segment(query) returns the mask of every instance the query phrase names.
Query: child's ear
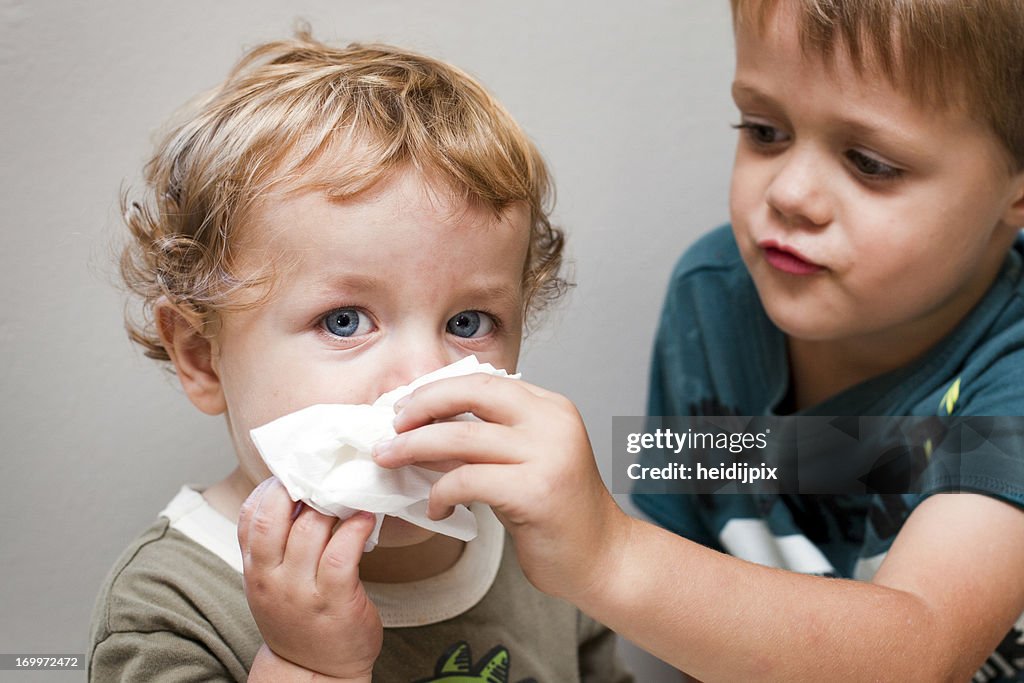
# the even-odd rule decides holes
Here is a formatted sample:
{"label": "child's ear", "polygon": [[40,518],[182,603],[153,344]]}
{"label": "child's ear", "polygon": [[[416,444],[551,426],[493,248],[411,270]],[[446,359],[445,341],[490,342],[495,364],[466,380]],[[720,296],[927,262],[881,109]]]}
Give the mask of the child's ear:
{"label": "child's ear", "polygon": [[181,385],[191,402],[200,410],[209,415],[222,414],[227,408],[215,360],[215,350],[212,341],[200,333],[199,322],[184,313],[165,299],[161,298],[154,307],[154,315],[158,334],[174,366]]}
{"label": "child's ear", "polygon": [[1014,191],[1013,200],[1003,218],[1005,223],[1017,228],[1024,228],[1024,169],[1014,176]]}

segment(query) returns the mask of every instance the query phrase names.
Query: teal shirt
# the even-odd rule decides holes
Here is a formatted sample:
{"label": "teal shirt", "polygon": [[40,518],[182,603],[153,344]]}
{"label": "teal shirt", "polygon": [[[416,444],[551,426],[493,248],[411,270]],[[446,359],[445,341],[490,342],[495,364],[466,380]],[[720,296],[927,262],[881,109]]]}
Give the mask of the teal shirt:
{"label": "teal shirt", "polygon": [[[935,479],[922,493],[845,496],[791,496],[634,494],[635,505],[662,527],[708,546],[752,560],[809,573],[869,579],[913,508],[929,494],[957,487],[994,497],[1024,508],[1024,441],[1020,434],[1007,434],[1001,448],[974,457],[956,482]],[[658,330],[651,367],[648,415],[772,415],[780,413],[789,390],[789,371],[784,334],[767,317],[728,225],[704,235],[682,256],[673,273]],[[1024,236],[1018,236],[990,290],[956,328],[921,358],[906,366],[846,390],[800,414],[899,416],[964,415],[1024,415]],[[1015,651],[1003,653],[1019,663],[977,681],[1024,680],[1024,647],[1015,643],[1024,637],[1023,621],[1003,644]],[[766,543],[774,549],[765,555]]]}

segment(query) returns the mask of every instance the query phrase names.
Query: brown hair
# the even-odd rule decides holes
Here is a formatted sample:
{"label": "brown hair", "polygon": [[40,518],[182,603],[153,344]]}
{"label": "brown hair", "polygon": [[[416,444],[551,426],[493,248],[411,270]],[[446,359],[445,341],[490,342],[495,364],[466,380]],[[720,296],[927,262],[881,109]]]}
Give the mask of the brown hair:
{"label": "brown hair", "polygon": [[[233,237],[246,210],[273,188],[322,190],[334,198],[352,197],[410,165],[465,199],[489,207],[498,215],[511,204],[524,201],[531,210],[531,237],[523,276],[524,314],[539,309],[562,294],[568,285],[560,275],[564,235],[548,221],[553,191],[546,166],[538,151],[502,106],[471,77],[449,64],[390,46],[353,44],[341,50],[314,40],[307,29],[300,29],[294,39],[259,45],[244,55],[223,84],[194,104],[179,123],[163,137],[145,168],[146,195],[136,202],[123,195],[122,206],[131,237],[121,256],[121,274],[129,289],[141,298],[142,316],[125,315],[129,335],[154,359],[169,360],[153,322],[153,307],[162,296],[212,334],[217,312],[254,304],[229,300],[232,293],[270,279],[270,274],[242,278],[232,271]],[[315,164],[328,151],[340,152],[329,164]]]}
{"label": "brown hair", "polygon": [[979,120],[988,124],[1006,148],[1017,170],[1024,168],[1024,1],[1012,0],[731,0],[734,25],[751,24],[764,31],[767,20],[784,2],[793,8],[803,50],[821,55],[830,64],[837,49],[845,50],[855,68],[862,71],[869,59],[894,86],[905,89],[913,99],[928,106],[962,105]]}

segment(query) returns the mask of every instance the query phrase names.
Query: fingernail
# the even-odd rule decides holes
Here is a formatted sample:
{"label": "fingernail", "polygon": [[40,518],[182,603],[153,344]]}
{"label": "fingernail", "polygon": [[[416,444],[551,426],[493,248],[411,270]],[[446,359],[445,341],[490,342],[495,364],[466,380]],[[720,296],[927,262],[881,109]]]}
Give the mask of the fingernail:
{"label": "fingernail", "polygon": [[429,518],[435,521],[440,521],[446,519],[451,516],[454,512],[454,507],[450,506],[449,507],[442,509],[436,516],[432,514],[428,514]]}
{"label": "fingernail", "polygon": [[412,395],[408,395],[403,397],[394,404],[394,410],[396,413],[400,412],[409,401]]}
{"label": "fingernail", "polygon": [[241,509],[244,510],[254,505],[254,501],[259,498],[262,492],[269,484],[272,478],[269,478],[256,485],[243,502]]}
{"label": "fingernail", "polygon": [[378,459],[382,457],[386,457],[391,451],[393,446],[393,439],[389,439],[385,441],[381,441],[374,445],[372,452],[373,459]]}

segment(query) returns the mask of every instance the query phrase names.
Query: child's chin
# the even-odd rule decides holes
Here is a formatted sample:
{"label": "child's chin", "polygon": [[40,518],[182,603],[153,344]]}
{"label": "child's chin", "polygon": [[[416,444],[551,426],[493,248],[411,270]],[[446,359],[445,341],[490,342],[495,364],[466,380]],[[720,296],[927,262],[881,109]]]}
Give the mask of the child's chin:
{"label": "child's chin", "polygon": [[422,543],[436,536],[436,532],[430,531],[395,517],[385,516],[380,532],[378,542],[378,547],[387,548],[394,548],[410,546]]}

